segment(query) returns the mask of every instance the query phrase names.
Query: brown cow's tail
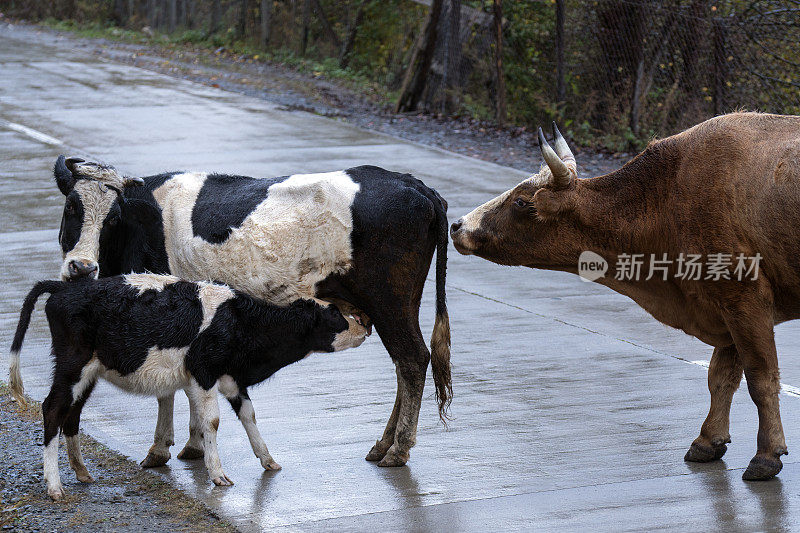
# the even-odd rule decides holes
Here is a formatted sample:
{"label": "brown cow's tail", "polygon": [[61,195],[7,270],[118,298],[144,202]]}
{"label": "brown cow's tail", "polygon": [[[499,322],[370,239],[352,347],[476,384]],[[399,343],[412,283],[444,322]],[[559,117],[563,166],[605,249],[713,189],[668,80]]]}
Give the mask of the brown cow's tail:
{"label": "brown cow's tail", "polygon": [[448,411],[452,398],[452,388],[450,358],[450,326],[446,303],[446,292],[445,288],[447,261],[448,233],[448,223],[446,215],[447,203],[434,191],[436,197],[435,206],[437,225],[436,278],[436,317],[431,339],[431,363],[436,392],[440,419],[444,422],[449,419]]}
{"label": "brown cow's tail", "polygon": [[12,344],[11,349],[9,369],[9,384],[12,394],[16,401],[22,405],[26,404],[24,393],[24,388],[20,371],[20,353],[23,341],[30,322],[31,317],[36,302],[41,295],[45,293],[54,293],[60,291],[66,284],[66,282],[56,281],[41,281],[36,284],[27,295],[23,304],[16,332]]}

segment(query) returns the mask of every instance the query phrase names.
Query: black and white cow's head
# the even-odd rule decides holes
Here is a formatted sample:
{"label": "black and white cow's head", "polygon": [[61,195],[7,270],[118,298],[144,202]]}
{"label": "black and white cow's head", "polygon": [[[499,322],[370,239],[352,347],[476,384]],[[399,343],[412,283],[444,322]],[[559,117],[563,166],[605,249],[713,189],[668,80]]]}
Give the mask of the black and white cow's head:
{"label": "black and white cow's head", "polygon": [[114,231],[124,214],[125,202],[123,191],[125,187],[143,185],[143,179],[122,177],[113,167],[85,161],[79,158],[66,158],[62,155],[57,159],[54,169],[55,179],[60,190],[66,198],[59,234],[59,242],[61,246],[64,260],[60,272],[61,278],[66,281],[87,277],[97,278],[100,273],[99,263],[101,246],[113,238]]}

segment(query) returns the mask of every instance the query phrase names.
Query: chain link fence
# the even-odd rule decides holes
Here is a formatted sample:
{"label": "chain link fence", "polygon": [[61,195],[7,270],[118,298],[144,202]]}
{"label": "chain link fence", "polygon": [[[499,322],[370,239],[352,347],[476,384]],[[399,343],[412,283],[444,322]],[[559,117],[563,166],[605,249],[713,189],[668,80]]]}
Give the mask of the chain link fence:
{"label": "chain link fence", "polygon": [[[0,9],[7,13],[34,19],[50,17],[109,22],[125,28],[165,31],[179,40],[250,50],[263,50],[276,59],[292,56],[310,58],[381,85],[390,98],[396,98],[416,54],[423,45],[424,29],[432,11],[438,9],[432,58],[424,76],[424,86],[413,108],[447,116],[464,115],[495,121],[503,84],[508,124],[531,127],[555,119],[579,142],[621,150],[685,128],[714,115],[741,108],[789,114],[800,113],[800,0],[401,0],[0,0]],[[502,29],[502,67],[497,66],[497,25]]]}

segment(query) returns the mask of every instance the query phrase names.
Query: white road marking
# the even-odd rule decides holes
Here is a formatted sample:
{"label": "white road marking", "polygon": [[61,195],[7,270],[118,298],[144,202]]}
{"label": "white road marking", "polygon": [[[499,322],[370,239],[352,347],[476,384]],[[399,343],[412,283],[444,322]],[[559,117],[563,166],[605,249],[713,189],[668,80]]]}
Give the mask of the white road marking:
{"label": "white road marking", "polygon": [[[629,344],[648,351],[662,355],[690,364],[703,367],[708,369],[709,365],[709,361],[701,360],[690,360],[679,356],[654,349],[623,338],[612,335],[583,326],[549,315],[539,313],[518,305],[513,304],[460,287],[447,285],[447,289],[454,290],[513,308],[538,317],[583,330],[587,332],[605,337]],[[791,397],[800,398],[800,387],[796,387],[788,384],[781,383],[781,392]],[[428,277],[427,282],[434,283],[434,279]],[[742,382],[747,382],[744,378]]]}
{"label": "white road marking", "polygon": [[[800,388],[787,384],[781,383],[781,392],[790,396],[800,398]],[[703,360],[694,360],[692,361],[688,361],[692,364],[698,365],[708,369],[710,362]],[[743,377],[742,382],[746,383],[746,379]]]}
{"label": "white road marking", "polygon": [[6,121],[2,121],[2,124],[7,128],[26,135],[36,140],[47,144],[56,145],[61,145],[64,143],[60,140],[38,131],[20,124]]}

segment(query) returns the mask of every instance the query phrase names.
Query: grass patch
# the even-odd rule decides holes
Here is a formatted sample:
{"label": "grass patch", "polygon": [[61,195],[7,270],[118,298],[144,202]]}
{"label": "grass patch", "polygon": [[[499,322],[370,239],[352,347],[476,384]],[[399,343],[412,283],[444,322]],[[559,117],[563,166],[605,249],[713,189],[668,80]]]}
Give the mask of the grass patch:
{"label": "grass patch", "polygon": [[226,58],[234,64],[261,62],[284,67],[299,73],[329,80],[335,80],[343,87],[367,96],[377,103],[386,104],[394,103],[398,96],[397,91],[390,90],[369,78],[367,73],[350,68],[341,68],[336,58],[313,59],[314,49],[310,48],[307,56],[301,56],[289,47],[283,47],[265,50],[237,37],[232,30],[210,34],[205,31],[197,29],[183,29],[170,33],[148,30],[136,30],[121,28],[110,23],[92,22],[80,22],[73,20],[60,20],[48,18],[39,23],[44,26],[59,31],[68,32],[82,38],[99,39],[131,44],[152,46],[169,53],[184,52],[204,52],[219,59]]}

